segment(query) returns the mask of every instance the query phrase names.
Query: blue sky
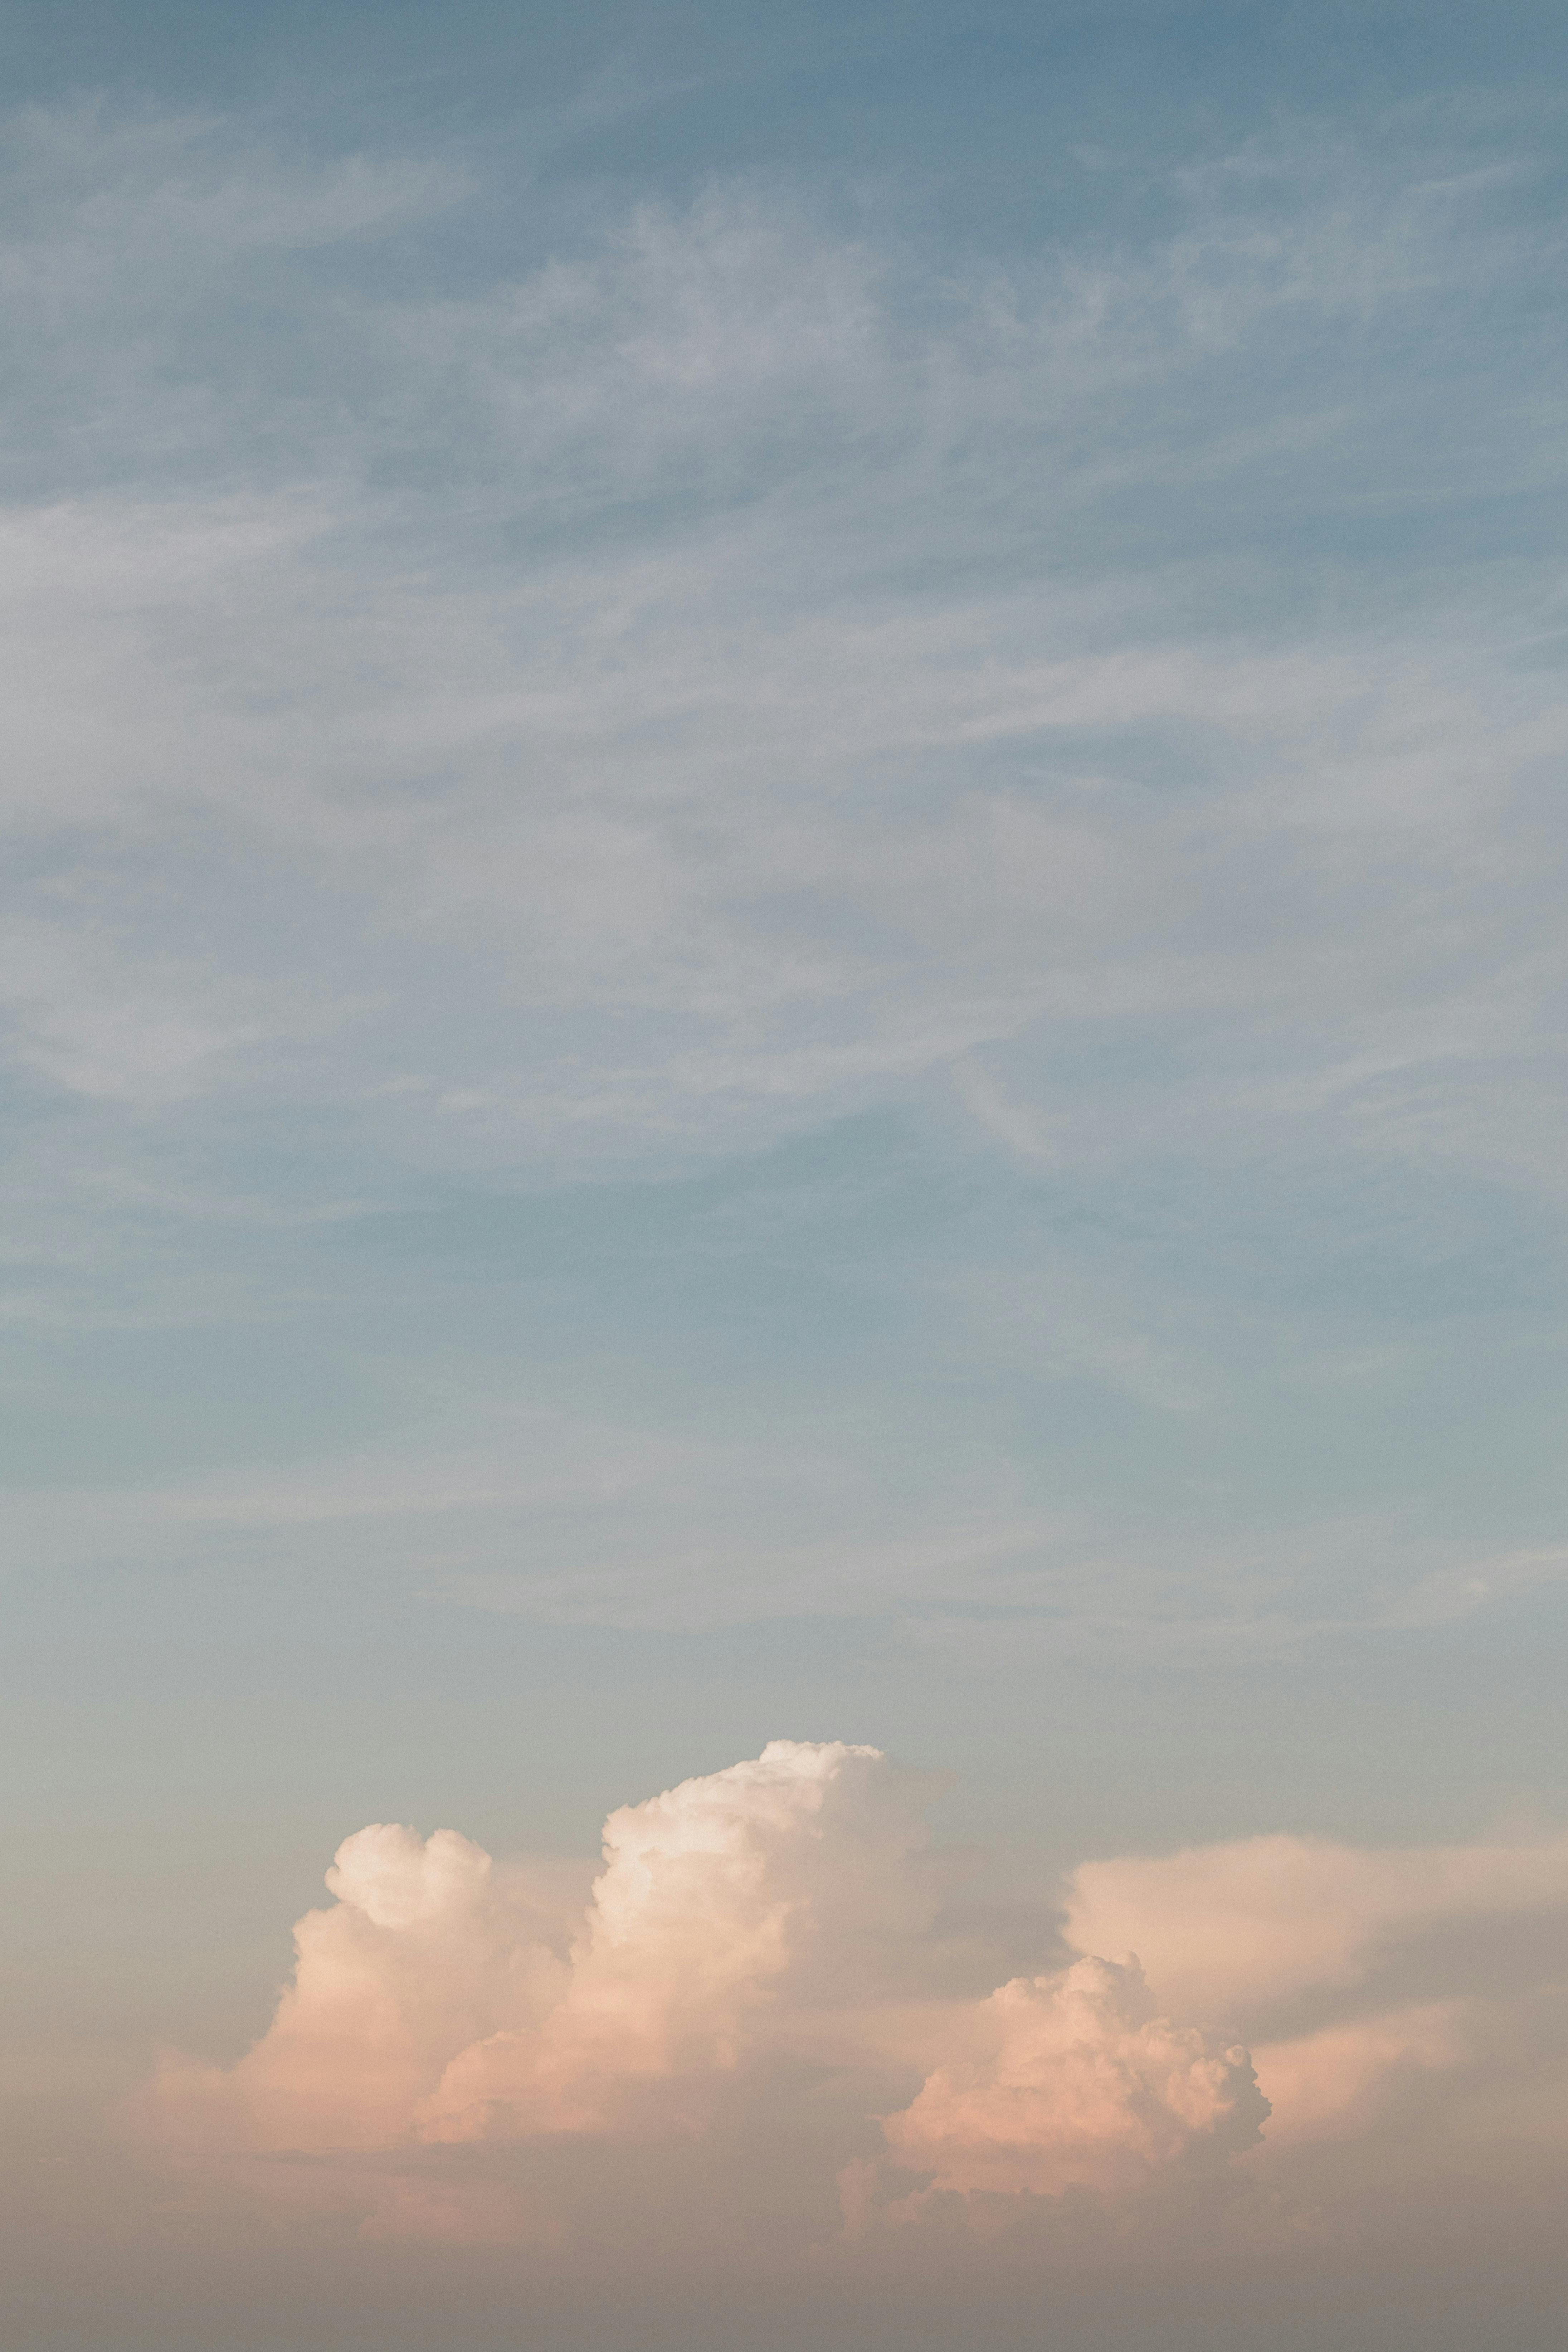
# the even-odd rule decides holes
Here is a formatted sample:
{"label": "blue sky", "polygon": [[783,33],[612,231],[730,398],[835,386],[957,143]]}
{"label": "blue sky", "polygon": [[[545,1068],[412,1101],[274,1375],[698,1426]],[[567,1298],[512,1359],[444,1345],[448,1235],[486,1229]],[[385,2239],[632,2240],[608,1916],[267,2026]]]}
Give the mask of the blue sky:
{"label": "blue sky", "polygon": [[[16,1965],[61,2046],[107,2003],[122,2072],[157,2033],[233,2052],[260,2029],[287,1937],[336,1840],[368,1818],[455,1822],[492,1844],[590,1851],[605,1809],[784,1736],[873,1741],[958,1776],[950,1826],[1066,1861],[1281,1827],[1364,1840],[1469,1836],[1504,1814],[1561,1812],[1564,1483],[1563,62],[1556,11],[1306,8],[18,8],[5,32],[4,658],[6,1640],[26,1884],[50,1889]],[[200,1965],[169,1972],[169,1889],[186,1906]]]}

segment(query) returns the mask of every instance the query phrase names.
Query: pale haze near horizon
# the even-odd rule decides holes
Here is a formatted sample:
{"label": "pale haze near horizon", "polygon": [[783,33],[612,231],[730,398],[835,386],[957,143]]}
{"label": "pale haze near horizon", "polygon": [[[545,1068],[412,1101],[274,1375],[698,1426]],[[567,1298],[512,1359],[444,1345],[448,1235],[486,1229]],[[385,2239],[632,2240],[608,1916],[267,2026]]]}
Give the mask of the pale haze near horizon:
{"label": "pale haze near horizon", "polygon": [[[1230,2347],[1555,2346],[1564,2307],[1563,1148],[1563,26],[1550,10],[1180,7],[495,10],[20,9],[5,30],[5,697],[8,1761],[6,2339],[31,2351],[532,2345]],[[628,1913],[616,1871],[676,1822]]]}

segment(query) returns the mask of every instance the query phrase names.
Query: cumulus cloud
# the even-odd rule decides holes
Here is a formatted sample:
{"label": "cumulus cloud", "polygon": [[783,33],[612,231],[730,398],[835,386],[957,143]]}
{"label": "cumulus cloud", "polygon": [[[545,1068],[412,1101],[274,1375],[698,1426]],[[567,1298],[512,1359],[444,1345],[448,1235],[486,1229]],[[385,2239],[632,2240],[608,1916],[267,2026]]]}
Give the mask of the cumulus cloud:
{"label": "cumulus cloud", "polygon": [[[862,2073],[871,2117],[885,2100],[888,2152],[943,2187],[1058,2189],[1074,2182],[1111,2189],[1208,2139],[1245,2144],[1263,2114],[1240,2053],[1159,2015],[1135,1967],[1092,1959],[973,1999],[943,1995],[940,1909],[952,1866],[931,1844],[922,1817],[926,1784],[868,1747],[779,1741],[758,1757],[616,1811],[606,1824],[603,1869],[578,1919],[525,1872],[498,1873],[489,1855],[456,1833],[376,1824],[344,1842],[328,1879],[338,1903],[300,1922],[296,1976],[262,2042],[227,2073],[170,2062],[153,2092],[155,2110],[179,2136],[254,2148],[361,2149],[504,2143],[585,2135],[631,2140],[701,2132],[736,2083],[760,2100],[779,2066]],[[900,2110],[896,2091],[913,2074],[914,2102]]]}
{"label": "cumulus cloud", "polygon": [[[1066,1944],[998,1985],[1000,1948],[954,1924],[957,1860],[932,1844],[923,1816],[929,1785],[869,1747],[776,1740],[749,1759],[612,1813],[593,1885],[554,1867],[502,1866],[457,1832],[375,1824],[344,1842],[328,1878],[336,1902],[299,1923],[296,1974],[266,2035],[227,2071],[171,2057],[141,2105],[142,2127],[171,2150],[309,2158],[336,2197],[361,2195],[372,2234],[553,2243],[566,2180],[635,2159],[686,2166],[689,2148],[775,2184],[792,2163],[838,2183],[854,2237],[942,2211],[1086,2193],[1114,2201],[1165,2179],[1224,2178],[1231,2158],[1367,2130],[1402,2080],[1475,2077],[1496,2056],[1501,1979],[1462,1938],[1533,1913],[1558,1924],[1568,1903],[1568,1840],[1377,1855],[1292,1837],[1083,1865],[1068,1886]],[[482,2169],[527,2158],[531,2187]]]}
{"label": "cumulus cloud", "polygon": [[922,1831],[909,1789],[873,1748],[773,1741],[760,1757],[612,1814],[605,1830],[605,1858],[563,1998],[538,2030],[512,2029],[470,2047],[450,2064],[419,2119],[424,2136],[447,2139],[700,2120],[704,2087],[788,2030],[801,2008],[865,1996],[882,1939],[919,1930],[931,1908],[921,1885]]}
{"label": "cumulus cloud", "polygon": [[507,2020],[542,2016],[561,1992],[566,1971],[549,1944],[550,1907],[542,1890],[522,1874],[497,1874],[490,1855],[456,1832],[439,1830],[424,1841],[409,1827],[375,1823],[344,1841],[326,1878],[336,1905],[310,1913],[296,1926],[296,1975],[262,2041],[229,2072],[169,2061],[156,2086],[159,2107],[181,2136],[253,2147],[379,2147],[405,2137],[416,2104],[436,2085],[447,2059]]}
{"label": "cumulus cloud", "polygon": [[1245,2050],[1216,2051],[1205,2034],[1159,2015],[1138,1966],[1089,1958],[1054,1977],[1015,1979],[994,1993],[968,2024],[975,2054],[933,2071],[909,2109],[889,2120],[887,2137],[895,2155],[913,2168],[932,2171],[936,2189],[1054,2194],[1075,2184],[1120,2189],[1202,2144],[1236,2147],[1249,2146],[1268,2110],[1257,2090]]}

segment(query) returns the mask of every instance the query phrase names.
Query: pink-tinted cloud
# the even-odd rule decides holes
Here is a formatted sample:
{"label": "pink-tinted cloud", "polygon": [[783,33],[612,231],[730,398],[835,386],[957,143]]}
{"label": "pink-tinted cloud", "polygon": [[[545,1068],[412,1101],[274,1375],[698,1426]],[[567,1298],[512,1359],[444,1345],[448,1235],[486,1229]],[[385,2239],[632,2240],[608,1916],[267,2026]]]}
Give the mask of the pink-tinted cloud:
{"label": "pink-tinted cloud", "polygon": [[1275,2146],[1352,2135],[1371,2124],[1399,2081],[1416,2074],[1461,2066],[1469,2054],[1465,2033],[1465,2004],[1458,2000],[1423,2004],[1324,2027],[1312,2033],[1259,2046],[1254,2054],[1260,2076],[1267,2078],[1274,2117],[1269,2138]]}
{"label": "pink-tinted cloud", "polygon": [[[1151,1858],[1130,1857],[1082,1864],[1069,1881],[1065,1934],[1077,1951],[1138,1957],[1157,1999],[1176,2013],[1249,2040],[1261,2084],[1274,2109],[1270,2143],[1355,2133],[1411,2074],[1466,2067],[1475,2055],[1482,2020],[1531,1927],[1568,1937],[1568,1836],[1376,1853],[1307,1837],[1269,1836]],[[1440,1989],[1447,1998],[1411,2002],[1415,1988]]]}
{"label": "pink-tinted cloud", "polygon": [[561,2000],[539,2025],[527,2021],[470,2045],[451,2062],[418,2117],[422,2137],[445,2141],[545,2132],[696,2126],[705,2112],[705,2092],[752,2052],[786,2036],[798,2011],[850,1994],[877,1937],[919,1929],[931,1910],[917,1862],[927,1843],[910,1783],[872,1748],[775,1741],[761,1756],[614,1813],[605,1827],[605,1859]]}
{"label": "pink-tinted cloud", "polygon": [[1231,2157],[1350,2138],[1373,2126],[1403,2084],[1476,2083],[1506,2042],[1497,1952],[1568,1908],[1568,1839],[1380,1855],[1288,1837],[1082,1865],[1068,1886],[1067,1943],[1024,1977],[942,1929],[952,1870],[924,1829],[922,1783],[868,1747],[773,1741],[757,1757],[612,1814],[597,1879],[498,1864],[462,1836],[377,1824],[345,1841],[328,1879],[336,1902],[299,1923],[296,1976],[258,2045],[227,2071],[171,2058],[142,2104],[142,2123],[168,2147],[238,2156],[310,2159],[268,2193],[357,2200],[366,2231],[459,2244],[561,2245],[590,2179],[611,2199],[686,2179],[694,2230],[708,2147],[731,2179],[755,2178],[767,2209],[789,2204],[791,2165],[841,2182],[855,2230],[1081,2191],[1114,2200],[1166,2177],[1222,2177]]}
{"label": "pink-tinted cloud", "polygon": [[1219,2050],[1205,2033],[1159,2016],[1138,1968],[1090,1958],[1055,1976],[1014,1979],[977,2006],[967,2026],[970,2053],[931,2073],[912,2105],[885,2124],[887,2141],[900,2163],[932,2173],[937,2190],[1054,2193],[1079,2183],[1114,2192],[1201,2146],[1241,2147],[1251,2145],[1267,2113],[1244,2049]]}
{"label": "pink-tinted cloud", "polygon": [[265,2037],[234,2067],[225,2072],[174,2057],[164,2061],[155,2086],[155,2105],[170,2132],[198,2143],[255,2148],[376,2148],[406,2139],[418,2102],[436,2087],[447,2060],[500,2024],[542,2018],[562,1995],[568,1971],[546,1940],[553,1920],[547,1891],[521,1874],[498,1873],[489,1854],[456,1832],[439,1830],[424,1841],[409,1827],[376,1823],[344,1841],[326,1878],[335,1906],[308,1913],[295,1927],[296,1971]]}
{"label": "pink-tinted cloud", "polygon": [[1163,1858],[1134,1857],[1080,1864],[1069,1882],[1066,1935],[1076,1950],[1116,1953],[1137,1948],[1152,1985],[1191,2013],[1247,2017],[1310,1987],[1353,1985],[1367,1974],[1379,1951],[1419,1928],[1466,1919],[1496,1920],[1568,1907],[1568,1836],[1466,1846],[1365,1851],[1315,1838],[1279,1835],[1188,1850]]}

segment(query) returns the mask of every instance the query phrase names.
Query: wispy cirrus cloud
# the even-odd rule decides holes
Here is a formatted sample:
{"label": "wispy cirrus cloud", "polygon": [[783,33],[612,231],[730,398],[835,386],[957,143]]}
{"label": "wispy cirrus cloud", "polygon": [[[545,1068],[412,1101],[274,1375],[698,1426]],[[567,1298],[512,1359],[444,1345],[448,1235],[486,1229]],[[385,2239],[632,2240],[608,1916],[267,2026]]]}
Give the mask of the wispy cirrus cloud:
{"label": "wispy cirrus cloud", "polygon": [[[28,127],[56,161],[13,268],[47,295],[72,359],[73,254],[132,237],[132,333],[82,293],[79,324],[114,373],[144,335],[226,421],[213,490],[158,484],[165,389],[153,374],[93,421],[118,451],[112,483],[84,468],[68,504],[12,509],[10,576],[26,612],[14,672],[13,821],[74,860],[79,826],[99,827],[100,920],[188,946],[191,992],[281,981],[246,906],[255,867],[336,1018],[241,1057],[240,1088],[335,1093],[404,1108],[487,1160],[734,1147],[982,1062],[962,1094],[1001,1140],[1047,1130],[1056,1155],[1181,1137],[1200,1152],[1309,1128],[1346,1148],[1455,1153],[1539,1183],[1557,1156],[1523,1099],[1562,1043],[1542,1022],[1554,855],[1540,797],[1563,723],[1554,677],[1516,658],[1546,621],[1525,600],[1477,624],[1466,583],[1329,625],[1254,618],[1256,558],[1211,505],[1268,467],[1271,530],[1343,485],[1348,448],[1377,449],[1384,507],[1430,499],[1420,457],[1384,453],[1375,400],[1349,411],[1327,337],[1349,318],[1394,386],[1409,337],[1498,268],[1546,266],[1486,173],[1361,168],[1346,184],[1327,152],[1251,151],[1176,190],[1181,225],[1149,249],[948,276],[934,309],[913,253],[875,224],[847,238],[784,191],[718,186],[684,213],[642,207],[592,250],[544,261],[466,297],[371,291],[353,257],[461,198],[460,182],[416,161],[304,167],[203,126],[83,117]],[[338,278],[289,278],[280,331],[242,362],[266,392],[267,435],[220,397],[219,355],[188,310],[136,312],[135,282],[186,286],[192,237],[218,299],[243,305],[253,254],[342,253]],[[1043,1100],[1030,1067],[1044,1035],[1182,1037],[1182,1094]],[[1234,432],[1291,350],[1311,419]],[[137,853],[156,845],[164,882],[155,908],[141,898]],[[1545,443],[1517,408],[1507,467]],[[1504,373],[1479,369],[1475,396],[1516,401]]]}
{"label": "wispy cirrus cloud", "polygon": [[[934,1625],[986,1609],[1111,1625],[1412,1622],[1479,1559],[1552,1556],[1557,1531],[1538,1463],[1497,1526],[1437,1527],[1426,1457],[1273,1517],[1204,1445],[1274,1398],[1275,1430],[1230,1451],[1267,1461],[1287,1426],[1493,1361],[1510,1397],[1560,1349],[1549,1284],[1515,1347],[1476,1292],[1434,1306],[1423,1269],[1507,1244],[1522,1261],[1561,1203],[1561,678],[1555,579],[1524,518],[1558,462],[1532,297],[1555,268],[1525,145],[1483,169],[1463,110],[1390,116],[1382,156],[1300,125],[1161,179],[1145,226],[996,253],[942,246],[879,187],[733,173],[687,198],[513,207],[500,238],[483,152],[309,157],[258,123],[93,110],[26,118],[26,200],[4,248],[21,317],[4,537],[8,878],[0,997],[15,1104],[12,1323],[47,1349],[62,1331],[289,1328],[308,1349],[348,1299],[363,1319],[322,1391],[360,1395],[456,1310],[440,1277],[357,1271],[381,1216],[433,1193],[689,1178],[853,1118],[896,1111],[1019,1197],[917,1242],[867,1283],[919,1302],[889,1380],[911,1441],[847,1460],[837,1381],[817,1377],[767,1472],[643,1488],[620,1518],[543,1509],[488,1424],[488,1368],[450,1433],[385,1404],[368,1450],[353,1413],[326,1412],[304,1471],[150,1469],[118,1517],[117,1558],[289,1541],[465,1601],[593,1623],[734,1623],[772,1607],[913,1611]],[[668,1297],[627,1333],[600,1315],[598,1429],[653,1426],[652,1385],[701,1419],[716,1391]],[[78,1558],[96,1505],[30,1502],[32,1558]],[[1158,1512],[1121,1497],[1126,1465],[1187,1447]],[[1030,1439],[1002,1443],[983,1397],[1028,1391]],[[1447,338],[1445,322],[1509,285],[1494,337]],[[817,1321],[840,1353],[868,1298],[847,1281]],[[405,1515],[310,1500],[361,1492],[371,1463]],[[1049,1449],[1083,1412],[1099,1431],[1087,1471]],[[1387,1289],[1343,1272],[1348,1252],[1398,1262]],[[281,1260],[280,1232],[343,1241]],[[530,1372],[529,1402],[573,1412]]]}

